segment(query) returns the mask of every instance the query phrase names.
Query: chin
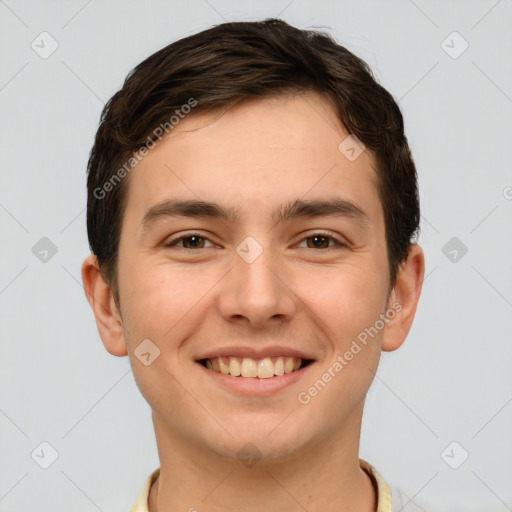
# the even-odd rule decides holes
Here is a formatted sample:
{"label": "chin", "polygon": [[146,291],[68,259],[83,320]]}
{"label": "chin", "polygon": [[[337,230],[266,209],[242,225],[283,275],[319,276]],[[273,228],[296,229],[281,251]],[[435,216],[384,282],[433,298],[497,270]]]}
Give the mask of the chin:
{"label": "chin", "polygon": [[265,462],[271,464],[286,462],[306,449],[317,436],[308,436],[304,425],[291,422],[283,421],[287,414],[276,416],[272,415],[272,422],[268,417],[259,422],[251,415],[251,423],[247,423],[243,416],[237,417],[237,421],[224,424],[226,429],[231,435],[223,430],[219,437],[212,438],[203,440],[214,453],[223,458],[244,463],[248,460],[256,461],[260,464]]}

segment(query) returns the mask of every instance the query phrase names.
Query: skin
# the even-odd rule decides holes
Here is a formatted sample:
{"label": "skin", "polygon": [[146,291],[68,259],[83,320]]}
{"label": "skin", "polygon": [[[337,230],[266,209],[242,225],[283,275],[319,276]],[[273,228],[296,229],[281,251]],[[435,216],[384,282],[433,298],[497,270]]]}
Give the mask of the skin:
{"label": "skin", "polygon": [[[389,282],[383,210],[377,193],[373,154],[367,149],[352,162],[337,147],[348,134],[326,100],[314,93],[254,100],[236,105],[222,113],[189,115],[141,161],[129,176],[128,200],[122,227],[118,265],[120,309],[116,308],[111,290],[100,275],[95,255],[88,256],[81,267],[85,292],[93,310],[100,335],[109,354],[129,357],[137,385],[152,409],[161,470],[150,492],[149,510],[248,511],[375,511],[377,502],[371,481],[359,465],[358,453],[364,400],[375,373],[381,352],[399,349],[410,329],[420,294],[425,267],[422,249],[414,243],[392,289]],[[276,344],[312,353],[315,361],[306,376],[271,396],[243,396],[218,386],[194,359],[207,350],[236,344],[258,348]],[[139,226],[146,209],[167,198],[199,199],[238,209],[240,216],[234,223],[215,218],[167,217],[140,231]],[[295,218],[276,225],[270,214],[282,203],[299,199],[327,199],[335,196],[353,202],[368,215],[366,225],[350,217]],[[310,387],[347,350],[360,332],[371,326],[398,300],[402,308],[307,405],[300,404],[296,396]],[[160,349],[160,356],[146,367],[133,353],[141,341],[148,338]],[[235,252],[246,236],[253,236],[264,252],[250,264]],[[245,467],[236,454],[249,441],[257,447],[262,457],[253,467]],[[198,249],[188,239],[168,248],[163,243],[192,234],[201,236]],[[320,230],[329,234],[316,246],[311,237]],[[336,246],[336,238],[347,246]]]}

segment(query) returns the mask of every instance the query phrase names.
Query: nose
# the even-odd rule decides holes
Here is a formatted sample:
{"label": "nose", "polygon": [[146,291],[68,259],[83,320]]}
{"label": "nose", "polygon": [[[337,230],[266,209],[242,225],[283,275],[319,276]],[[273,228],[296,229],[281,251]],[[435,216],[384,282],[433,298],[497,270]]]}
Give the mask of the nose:
{"label": "nose", "polygon": [[223,288],[218,297],[220,313],[226,321],[244,323],[256,328],[260,328],[288,320],[293,316],[296,309],[297,299],[293,291],[293,284],[289,273],[285,272],[283,265],[268,245],[254,261],[249,258],[245,258],[242,252],[233,254],[233,265],[231,270],[223,281]]}

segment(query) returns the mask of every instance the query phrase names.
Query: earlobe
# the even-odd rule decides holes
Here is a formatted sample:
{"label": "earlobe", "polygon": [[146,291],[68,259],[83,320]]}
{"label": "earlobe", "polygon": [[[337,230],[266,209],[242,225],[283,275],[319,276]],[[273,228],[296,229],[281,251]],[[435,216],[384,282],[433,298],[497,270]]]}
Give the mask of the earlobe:
{"label": "earlobe", "polygon": [[81,270],[82,280],[86,297],[93,311],[95,318],[99,334],[105,347],[110,354],[117,356],[127,356],[127,352],[122,319],[115,305],[112,292],[110,288],[104,280],[100,272],[97,257],[91,253],[84,261]]}
{"label": "earlobe", "polygon": [[411,327],[414,317],[421,292],[425,269],[424,256],[423,252],[420,246],[416,244],[411,244],[408,255],[406,259],[400,266],[396,282],[389,299],[388,308],[392,308],[398,311],[394,317],[386,326],[382,341],[382,351],[392,351],[398,349],[404,342]]}

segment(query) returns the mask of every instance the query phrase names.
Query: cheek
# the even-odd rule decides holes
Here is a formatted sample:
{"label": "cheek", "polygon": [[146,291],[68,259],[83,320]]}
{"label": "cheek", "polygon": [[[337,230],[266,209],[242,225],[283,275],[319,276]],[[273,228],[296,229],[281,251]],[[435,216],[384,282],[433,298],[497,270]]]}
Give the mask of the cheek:
{"label": "cheek", "polygon": [[336,429],[365,397],[373,380],[380,356],[380,341],[382,332],[370,331],[383,311],[386,293],[383,276],[375,269],[370,266],[353,267],[345,272],[339,269],[331,274],[330,279],[323,279],[327,284],[313,295],[313,303],[307,303],[316,315],[323,321],[317,325],[325,324],[330,328],[325,330],[330,354],[303,389],[302,398],[310,401],[309,417],[325,417],[325,411],[329,410],[328,428]]}
{"label": "cheek", "polygon": [[[184,407],[190,407],[176,374],[177,362],[180,344],[200,321],[201,299],[209,289],[191,272],[170,270],[168,266],[158,265],[150,267],[141,265],[125,266],[125,293],[121,298],[128,331],[126,338],[131,366],[136,383],[141,393],[155,411],[160,411],[169,417],[179,417]],[[142,352],[150,352],[150,361],[147,366],[139,357]],[[142,345],[143,340],[150,340],[151,344],[145,341],[146,345]],[[170,395],[174,400],[167,400]],[[143,351],[139,347],[145,347]]]}
{"label": "cheek", "polygon": [[[355,337],[362,330],[374,324],[385,307],[387,289],[385,282],[385,275],[375,264],[363,259],[361,262],[342,265],[337,268],[326,268],[316,272],[305,272],[297,280],[295,289],[304,291],[300,294],[301,300],[310,307],[328,328],[328,336],[343,346],[348,337]],[[370,257],[364,259],[370,260]]]}
{"label": "cheek", "polygon": [[165,345],[172,341],[173,335],[181,331],[183,327],[201,307],[201,299],[208,293],[208,288],[201,279],[198,279],[197,273],[181,269],[173,270],[167,265],[158,265],[145,268],[142,264],[136,268],[127,268],[125,282],[129,284],[125,293],[123,310],[132,336],[154,339],[159,345]]}

